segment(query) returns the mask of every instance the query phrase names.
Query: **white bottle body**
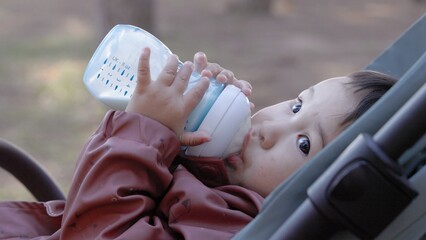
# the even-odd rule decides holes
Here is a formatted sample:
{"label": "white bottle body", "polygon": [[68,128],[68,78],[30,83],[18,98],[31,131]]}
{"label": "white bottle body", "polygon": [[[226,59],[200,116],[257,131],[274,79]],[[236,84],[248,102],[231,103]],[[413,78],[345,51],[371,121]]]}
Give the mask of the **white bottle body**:
{"label": "white bottle body", "polygon": [[[142,29],[128,25],[116,25],[108,34],[101,43],[89,62],[83,77],[83,81],[91,94],[99,100],[113,109],[124,110],[127,106],[136,84],[138,60],[143,48],[148,46],[151,50],[150,67],[151,79],[156,80],[159,74],[165,65],[168,58],[172,53],[163,43],[154,36]],[[192,132],[198,130],[204,131],[211,135],[212,141],[195,147],[188,147],[184,153],[191,156],[206,157],[224,157],[237,151],[241,148],[244,131],[249,129],[250,105],[244,94],[236,87],[219,83],[215,79],[211,79],[209,88],[200,102],[190,115],[185,126],[185,131]],[[200,78],[199,73],[193,72],[189,81],[188,89],[192,88]]]}

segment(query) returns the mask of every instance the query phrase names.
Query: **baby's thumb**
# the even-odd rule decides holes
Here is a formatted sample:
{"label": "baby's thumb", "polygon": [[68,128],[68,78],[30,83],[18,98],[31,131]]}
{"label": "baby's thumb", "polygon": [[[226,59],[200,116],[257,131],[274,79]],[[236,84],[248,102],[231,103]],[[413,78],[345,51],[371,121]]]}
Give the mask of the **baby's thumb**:
{"label": "baby's thumb", "polygon": [[206,133],[201,131],[198,131],[194,132],[185,132],[180,135],[179,140],[181,145],[186,146],[194,146],[202,144],[211,140],[210,136]]}

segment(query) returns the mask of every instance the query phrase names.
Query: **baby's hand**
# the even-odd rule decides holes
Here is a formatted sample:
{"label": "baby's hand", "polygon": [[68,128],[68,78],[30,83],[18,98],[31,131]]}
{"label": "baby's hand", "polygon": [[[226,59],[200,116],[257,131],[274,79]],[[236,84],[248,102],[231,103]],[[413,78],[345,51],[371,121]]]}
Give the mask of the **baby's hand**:
{"label": "baby's hand", "polygon": [[203,76],[210,78],[210,77],[214,77],[220,82],[233,85],[241,89],[241,90],[246,96],[250,96],[252,93],[252,87],[250,83],[244,80],[240,80],[236,79],[233,72],[229,70],[222,68],[219,64],[215,63],[209,63],[206,56],[204,52],[199,52],[194,55],[195,71],[199,72]]}
{"label": "baby's hand", "polygon": [[156,81],[151,80],[149,61],[150,57],[150,48],[145,48],[140,56],[137,77],[137,84],[130,101],[126,109],[127,112],[134,112],[139,113],[158,121],[169,128],[177,134],[183,144],[190,145],[198,144],[209,140],[207,135],[206,137],[199,133],[184,133],[183,131],[186,120],[191,112],[196,106],[202,98],[209,85],[208,79],[204,77],[187,93],[184,96],[183,94],[187,87],[189,78],[193,69],[193,64],[190,62],[185,62],[180,70],[177,73],[178,63],[178,58],[174,55],[170,56],[166,65],[159,75]]}

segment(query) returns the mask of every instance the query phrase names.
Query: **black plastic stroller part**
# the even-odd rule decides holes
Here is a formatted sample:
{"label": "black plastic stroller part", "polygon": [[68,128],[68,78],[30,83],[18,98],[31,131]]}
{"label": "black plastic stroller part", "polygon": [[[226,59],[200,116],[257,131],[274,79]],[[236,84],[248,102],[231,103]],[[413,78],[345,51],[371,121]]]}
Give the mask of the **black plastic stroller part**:
{"label": "black plastic stroller part", "polygon": [[22,183],[32,194],[38,201],[62,200],[66,198],[58,186],[44,169],[27,153],[10,142],[0,139],[0,167],[1,167],[10,173]]}
{"label": "black plastic stroller part", "polygon": [[270,239],[327,239],[340,230],[348,230],[361,239],[373,239],[416,197],[417,193],[403,174],[403,170],[397,163],[397,159],[410,147],[426,133],[426,111],[422,111],[426,105],[426,84],[372,137],[366,134],[361,134],[307,191],[308,198],[303,203]]}
{"label": "black plastic stroller part", "polygon": [[[411,156],[412,157],[408,158],[403,159],[407,161],[404,165],[404,162],[402,164],[405,171],[404,174],[407,178],[409,178],[416,174],[419,170],[426,166],[426,144],[422,144],[411,150],[409,150],[415,152],[414,156],[412,152],[407,156]],[[420,142],[425,143],[426,143],[426,135],[424,135]]]}

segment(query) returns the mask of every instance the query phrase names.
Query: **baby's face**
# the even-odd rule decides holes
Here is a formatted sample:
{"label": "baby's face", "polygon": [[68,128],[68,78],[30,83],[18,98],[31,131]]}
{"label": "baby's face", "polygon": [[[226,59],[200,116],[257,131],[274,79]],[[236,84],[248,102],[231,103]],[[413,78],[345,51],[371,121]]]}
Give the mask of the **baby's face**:
{"label": "baby's face", "polygon": [[279,103],[261,110],[252,116],[252,127],[245,140],[241,155],[230,158],[225,161],[228,174],[231,182],[253,190],[264,196],[268,195],[275,187],[316,154],[327,144],[337,136],[344,128],[340,125],[345,116],[353,110],[359,102],[357,97],[343,84],[351,80],[346,77],[339,77],[323,81],[312,87],[305,90],[295,99]]}

